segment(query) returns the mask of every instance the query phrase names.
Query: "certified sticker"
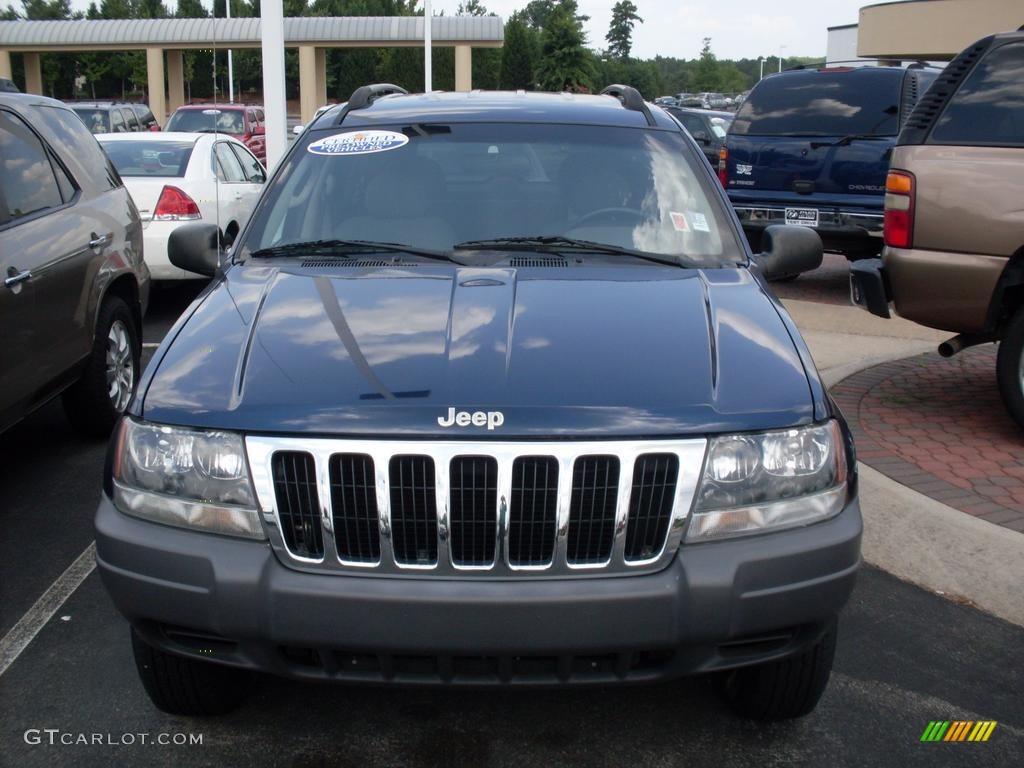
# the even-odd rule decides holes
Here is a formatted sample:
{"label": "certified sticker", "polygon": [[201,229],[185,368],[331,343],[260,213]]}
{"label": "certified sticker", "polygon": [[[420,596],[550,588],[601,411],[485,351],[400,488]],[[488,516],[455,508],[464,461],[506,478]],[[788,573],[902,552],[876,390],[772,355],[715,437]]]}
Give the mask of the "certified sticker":
{"label": "certified sticker", "polygon": [[382,130],[366,130],[337,134],[314,141],[307,146],[308,152],[319,155],[336,156],[364,155],[388,151],[397,149],[407,144],[409,140],[407,136],[398,132]]}
{"label": "certified sticker", "polygon": [[685,232],[689,231],[686,218],[684,214],[680,212],[670,212],[670,218],[674,229],[678,232]]}
{"label": "certified sticker", "polygon": [[706,217],[703,213],[697,212],[690,212],[689,215],[692,222],[694,230],[702,232],[709,232],[710,230]]}

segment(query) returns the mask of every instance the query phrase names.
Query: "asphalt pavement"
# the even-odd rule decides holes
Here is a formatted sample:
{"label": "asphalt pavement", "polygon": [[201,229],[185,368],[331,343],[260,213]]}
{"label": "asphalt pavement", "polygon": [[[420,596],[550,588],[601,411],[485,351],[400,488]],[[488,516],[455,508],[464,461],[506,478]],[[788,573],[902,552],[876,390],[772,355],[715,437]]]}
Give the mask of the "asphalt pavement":
{"label": "asphalt pavement", "polygon": [[[486,690],[354,688],[259,678],[249,702],[231,716],[208,720],[167,716],[152,708],[135,675],[126,624],[117,614],[92,571],[0,677],[0,763],[1,767],[146,765],[203,766],[473,766],[751,766],[798,765],[1006,766],[1020,763],[1024,743],[1024,629],[966,605],[942,598],[866,565],[841,621],[835,672],[818,710],[803,720],[765,725],[738,720],[724,707],[708,678],[652,686],[564,690]],[[0,525],[0,637],[5,636],[61,573],[88,548],[106,445],[76,438],[55,402],[0,437]],[[919,737],[933,720],[992,720],[998,723],[987,743],[922,743]],[[193,285],[156,293],[144,336],[149,344],[158,340],[200,286]],[[184,738],[183,745],[142,743]]]}

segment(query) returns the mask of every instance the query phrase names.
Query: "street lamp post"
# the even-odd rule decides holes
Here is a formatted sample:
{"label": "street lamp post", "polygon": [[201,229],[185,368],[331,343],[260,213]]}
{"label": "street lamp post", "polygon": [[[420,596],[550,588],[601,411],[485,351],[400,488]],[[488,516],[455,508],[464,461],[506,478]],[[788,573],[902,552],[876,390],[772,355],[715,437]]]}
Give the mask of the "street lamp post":
{"label": "street lamp post", "polygon": [[432,90],[432,19],[431,0],[424,0],[424,73],[425,79],[424,88],[424,92],[429,94]]}
{"label": "street lamp post", "polygon": [[759,81],[763,79],[763,75],[765,58],[764,56],[759,56],[760,69],[759,76]]}
{"label": "street lamp post", "polygon": [[785,45],[780,45],[779,52],[778,68],[778,72],[782,72],[782,51],[788,47]]}
{"label": "street lamp post", "polygon": [[[233,69],[232,50],[228,48],[227,55],[228,77],[229,103],[233,103]],[[225,18],[229,20],[231,19],[230,0],[225,1],[226,16]]]}

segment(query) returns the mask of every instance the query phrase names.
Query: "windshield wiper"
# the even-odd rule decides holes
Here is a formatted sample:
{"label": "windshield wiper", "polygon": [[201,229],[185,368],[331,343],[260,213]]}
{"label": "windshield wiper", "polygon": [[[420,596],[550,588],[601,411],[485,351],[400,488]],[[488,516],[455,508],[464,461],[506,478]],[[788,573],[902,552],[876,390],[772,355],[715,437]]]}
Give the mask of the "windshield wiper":
{"label": "windshield wiper", "polygon": [[557,236],[526,236],[501,238],[486,240],[471,240],[453,245],[454,250],[505,250],[551,252],[570,252],[624,255],[656,263],[683,267],[688,265],[683,263],[680,257],[665,255],[593,241]]}
{"label": "windshield wiper", "polygon": [[382,252],[404,253],[436,260],[463,264],[448,252],[430,249],[426,249],[404,244],[378,241],[362,240],[321,239],[289,243],[255,250],[250,255],[256,258],[299,255],[352,255],[361,253]]}
{"label": "windshield wiper", "polygon": [[820,142],[814,141],[810,142],[810,147],[813,149],[824,147],[843,146],[849,145],[853,140],[881,140],[891,137],[875,134],[851,134],[842,137],[834,141],[824,142]]}

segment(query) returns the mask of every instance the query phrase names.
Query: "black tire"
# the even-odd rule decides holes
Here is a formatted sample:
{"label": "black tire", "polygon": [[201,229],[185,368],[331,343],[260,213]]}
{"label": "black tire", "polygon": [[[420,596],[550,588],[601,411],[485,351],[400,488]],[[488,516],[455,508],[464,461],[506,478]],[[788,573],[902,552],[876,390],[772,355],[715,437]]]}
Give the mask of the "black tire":
{"label": "black tire", "polygon": [[1003,338],[998,347],[996,372],[999,389],[1005,405],[1012,417],[1020,426],[1024,428],[1024,308],[1020,308],[1016,313],[1006,328]]}
{"label": "black tire", "polygon": [[251,675],[248,671],[213,663],[199,661],[166,653],[146,643],[133,628],[131,632],[133,654],[140,679],[152,703],[160,710],[170,714],[193,716],[209,716],[225,714],[236,708],[246,696],[251,685]]}
{"label": "black tire", "polygon": [[[86,436],[102,438],[109,436],[111,430],[129,402],[139,378],[141,357],[140,333],[133,314],[125,302],[117,297],[108,297],[103,303],[98,316],[92,349],[80,379],[64,393],[63,402],[66,415],[74,428]],[[109,337],[115,327],[123,330],[128,349],[127,357],[131,362],[129,396],[125,398],[122,391],[123,387],[119,387],[116,402],[111,397],[112,387],[107,383]],[[124,365],[117,370],[123,371]]]}
{"label": "black tire", "polygon": [[801,717],[813,711],[826,688],[832,668],[836,643],[836,628],[834,623],[817,644],[801,655],[779,661],[733,670],[724,679],[724,695],[736,715],[756,720],[774,720]]}

